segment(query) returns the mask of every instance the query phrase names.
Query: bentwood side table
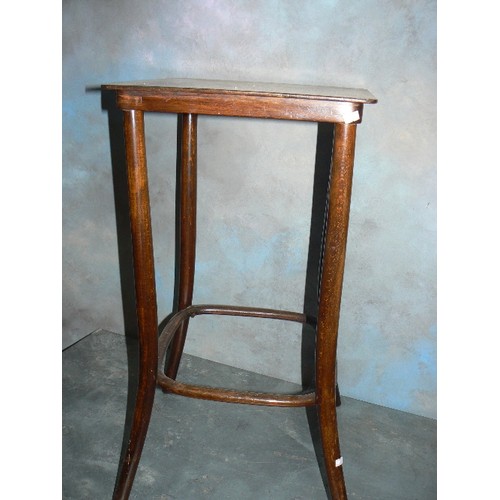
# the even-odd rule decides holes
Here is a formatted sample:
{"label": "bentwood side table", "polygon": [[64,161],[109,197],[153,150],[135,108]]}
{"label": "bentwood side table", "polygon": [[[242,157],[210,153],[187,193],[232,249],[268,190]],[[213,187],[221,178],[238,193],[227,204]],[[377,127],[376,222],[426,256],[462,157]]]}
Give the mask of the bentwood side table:
{"label": "bentwood side table", "polygon": [[[130,493],[149,425],[155,391],[158,385],[164,392],[224,402],[274,406],[317,406],[322,445],[330,492],[334,499],[347,499],[338,435],[336,409],[336,357],[339,317],[348,225],[354,157],[356,126],[361,122],[364,104],[375,103],[376,99],[367,90],[342,88],[241,82],[175,79],[102,85],[102,90],[114,92],[116,105],[123,113],[133,255],[133,259],[139,338],[139,383],[128,447],[121,464],[113,499],[127,499]],[[325,122],[334,124],[333,154],[331,159],[329,189],[325,212],[324,244],[318,302],[318,316],[314,321],[316,332],[315,387],[312,391],[286,395],[241,391],[187,384],[176,379],[190,318],[199,315],[225,315],[276,319],[303,323],[311,320],[303,313],[237,306],[192,304],[195,263],[196,221],[197,115],[209,115]],[[180,160],[178,238],[180,247],[178,307],[158,337],[158,322],[144,124],[144,112],[174,113],[180,115]]]}

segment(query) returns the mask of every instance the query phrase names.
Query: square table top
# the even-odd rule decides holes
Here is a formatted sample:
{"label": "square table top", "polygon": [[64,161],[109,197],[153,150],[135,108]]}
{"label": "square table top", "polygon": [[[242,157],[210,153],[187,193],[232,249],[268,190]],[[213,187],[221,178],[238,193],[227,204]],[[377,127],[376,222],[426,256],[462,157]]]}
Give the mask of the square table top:
{"label": "square table top", "polygon": [[361,122],[363,104],[377,103],[377,99],[367,90],[362,89],[327,86],[211,80],[167,78],[163,79],[103,84],[103,91],[115,91],[117,95],[116,102],[121,109],[173,113],[185,113],[294,120],[352,123]]}
{"label": "square table top", "polygon": [[127,82],[110,83],[103,85],[103,89],[135,92],[133,93],[150,92],[155,89],[160,92],[168,90],[203,91],[209,93],[231,95],[247,95],[267,97],[291,97],[303,99],[323,99],[337,101],[365,103],[376,103],[377,99],[366,89],[327,86],[257,82],[198,79],[167,78],[163,79],[145,80]]}

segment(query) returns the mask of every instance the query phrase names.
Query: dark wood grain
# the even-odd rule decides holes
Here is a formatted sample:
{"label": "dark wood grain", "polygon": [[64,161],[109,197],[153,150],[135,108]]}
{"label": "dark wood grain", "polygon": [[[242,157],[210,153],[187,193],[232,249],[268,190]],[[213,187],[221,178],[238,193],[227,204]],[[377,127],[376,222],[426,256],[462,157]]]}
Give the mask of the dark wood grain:
{"label": "dark wood grain", "polygon": [[336,376],[336,358],[341,299],[348,227],[354,159],[356,124],[336,124],[328,200],[328,210],[324,256],[320,287],[320,299],[318,315],[316,367],[316,391],[323,450],[330,489],[335,500],[347,498],[342,465],[338,465],[341,458],[340,446],[337,426],[335,382]]}
{"label": "dark wood grain", "polygon": [[[120,469],[114,496],[115,500],[128,498],[148,428],[156,384],[164,391],[190,397],[224,402],[276,406],[317,406],[323,452],[328,479],[328,487],[334,500],[347,499],[337,425],[336,361],[341,299],[347,237],[354,158],[356,127],[362,121],[363,105],[376,102],[375,98],[365,89],[349,89],[327,86],[310,86],[264,83],[176,79],[166,79],[104,85],[103,90],[115,92],[115,104],[124,111],[130,207],[130,218],[133,243],[137,314],[139,319],[140,351],[140,379],[129,446]],[[334,124],[334,142],[330,176],[317,320],[295,312],[237,306],[211,305],[192,305],[195,263],[196,231],[196,208],[197,118],[198,114],[326,122]],[[200,314],[225,315],[274,319],[312,324],[316,331],[316,390],[297,394],[273,394],[188,384],[175,380],[190,318]],[[158,339],[157,328],[156,297],[144,134],[144,112],[176,113],[181,115],[181,147],[178,231],[180,267],[177,312],[170,318]],[[172,348],[165,372],[165,357],[170,344]]]}
{"label": "dark wood grain", "polygon": [[150,420],[156,384],[158,345],[158,324],[154,268],[154,262],[145,143],[143,111],[124,111],[124,127],[129,191],[130,217],[134,263],[134,270],[139,339],[139,382],[129,442],[117,480],[113,497],[116,500],[128,499],[138,465]]}
{"label": "dark wood grain", "polygon": [[[177,232],[179,244],[179,284],[177,309],[181,310],[191,305],[193,293],[195,268],[196,242],[197,169],[197,115],[189,114],[182,114],[181,119],[181,151],[179,181],[179,207],[177,219]],[[189,319],[186,318],[175,334],[172,345],[166,372],[167,376],[175,379],[176,377],[185,342]]]}
{"label": "dark wood grain", "polygon": [[[361,122],[363,105],[358,103],[341,102],[322,100],[306,100],[295,98],[282,98],[245,95],[240,95],[236,98],[226,94],[194,94],[180,91],[172,92],[164,92],[164,96],[149,92],[128,91],[119,93],[117,99],[119,105],[124,109],[135,109],[154,112],[181,113],[187,108],[193,113],[208,115],[282,119],[287,120],[322,122],[343,122],[350,121]],[[282,104],[284,99],[286,99],[286,107]]]}
{"label": "dark wood grain", "polygon": [[336,87],[311,87],[295,85],[271,84],[263,84],[244,82],[224,82],[205,80],[183,80],[167,79],[141,82],[105,85],[104,89],[117,91],[117,105],[123,109],[133,109],[154,112],[183,113],[187,110],[191,113],[197,114],[250,117],[322,122],[361,122],[363,109],[363,104],[376,102],[375,98],[365,89],[348,89]]}
{"label": "dark wood grain", "polygon": [[158,366],[158,385],[165,391],[189,397],[223,402],[258,405],[290,407],[305,406],[312,406],[316,404],[316,397],[313,391],[297,394],[286,394],[264,393],[251,391],[233,390],[184,383],[176,381],[167,374],[163,374],[164,359],[169,344],[175,337],[177,331],[184,326],[188,318],[203,314],[263,318],[304,323],[309,320],[304,314],[287,311],[259,308],[218,305],[192,305],[180,311],[171,318],[160,334],[159,343]]}
{"label": "dark wood grain", "polygon": [[164,92],[168,93],[180,91],[189,92],[194,95],[211,94],[222,94],[230,96],[235,99],[244,95],[248,95],[268,98],[287,98],[294,97],[302,100],[307,99],[314,99],[350,102],[356,102],[364,104],[377,102],[376,98],[366,89],[340,87],[328,85],[307,85],[279,83],[197,79],[165,78],[166,79],[146,80],[130,82],[103,84],[103,88],[110,90],[123,90],[127,92],[145,92],[149,94],[160,95]]}

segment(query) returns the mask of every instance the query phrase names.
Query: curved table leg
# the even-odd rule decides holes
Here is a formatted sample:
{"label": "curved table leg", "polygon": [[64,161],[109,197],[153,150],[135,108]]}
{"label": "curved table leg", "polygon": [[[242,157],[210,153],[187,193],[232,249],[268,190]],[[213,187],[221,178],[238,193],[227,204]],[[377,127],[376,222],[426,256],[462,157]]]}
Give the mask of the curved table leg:
{"label": "curved table leg", "polygon": [[142,111],[124,111],[124,124],[129,190],[130,216],[133,250],[137,316],[139,336],[139,379],[131,430],[126,451],[122,460],[113,495],[113,500],[126,500],[129,496],[144,444],[151,415],[156,384],[158,347],[157,342],[158,337],[156,292],[155,287],[153,250],[144,134],[144,117]]}
{"label": "curved table leg", "polygon": [[323,269],[321,279],[318,319],[316,366],[316,389],[321,438],[330,491],[333,499],[342,500],[347,498],[339,442],[336,411],[336,358],[339,318],[349,215],[353,168],[356,124],[336,124],[328,200],[328,214]]}
{"label": "curved table leg", "polygon": [[[197,170],[197,114],[183,114],[180,121],[181,133],[181,150],[178,199],[177,234],[179,249],[178,301],[177,308],[181,310],[192,304],[195,267],[196,223]],[[168,377],[175,379],[177,374],[185,342],[189,318],[186,319],[177,332],[172,343],[165,373]]]}

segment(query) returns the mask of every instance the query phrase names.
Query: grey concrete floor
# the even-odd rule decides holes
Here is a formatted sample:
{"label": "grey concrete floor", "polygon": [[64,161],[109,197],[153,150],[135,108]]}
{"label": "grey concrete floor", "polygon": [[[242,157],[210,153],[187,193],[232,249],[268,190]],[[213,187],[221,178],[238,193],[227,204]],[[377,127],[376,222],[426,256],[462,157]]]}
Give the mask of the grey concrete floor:
{"label": "grey concrete floor", "polygon": [[[164,394],[157,390],[151,423],[131,496],[132,499],[170,500],[225,499],[319,500],[327,498],[320,465],[314,415],[303,408],[272,408],[211,402]],[[112,495],[122,444],[126,414],[129,377],[128,360],[135,346],[127,348],[124,336],[101,330],[88,336],[63,352],[63,499],[109,499]],[[338,413],[340,437],[348,496],[353,499],[388,500],[424,500],[436,498],[436,424],[434,420],[343,397]],[[178,375],[181,380],[212,385],[282,392],[297,390],[297,385],[185,355]]]}

